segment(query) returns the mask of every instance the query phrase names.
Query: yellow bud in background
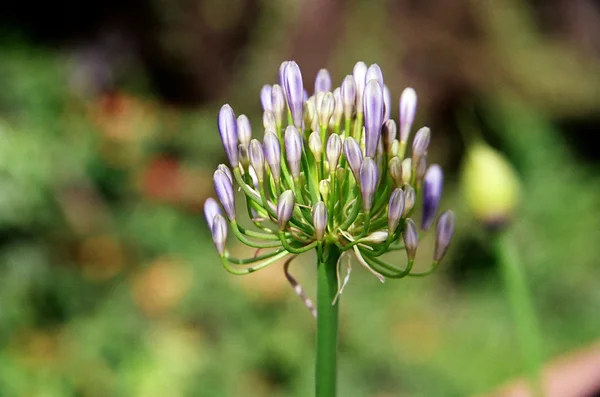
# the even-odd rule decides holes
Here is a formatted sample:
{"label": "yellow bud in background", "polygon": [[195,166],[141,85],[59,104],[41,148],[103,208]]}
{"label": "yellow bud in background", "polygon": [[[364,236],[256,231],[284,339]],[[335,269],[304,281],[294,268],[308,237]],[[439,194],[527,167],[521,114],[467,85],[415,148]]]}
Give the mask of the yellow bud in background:
{"label": "yellow bud in background", "polygon": [[499,152],[484,144],[478,142],[469,148],[463,168],[462,182],[465,198],[471,211],[478,220],[487,224],[495,226],[503,224],[509,220],[518,202],[519,190],[519,181],[515,170],[505,157]]}

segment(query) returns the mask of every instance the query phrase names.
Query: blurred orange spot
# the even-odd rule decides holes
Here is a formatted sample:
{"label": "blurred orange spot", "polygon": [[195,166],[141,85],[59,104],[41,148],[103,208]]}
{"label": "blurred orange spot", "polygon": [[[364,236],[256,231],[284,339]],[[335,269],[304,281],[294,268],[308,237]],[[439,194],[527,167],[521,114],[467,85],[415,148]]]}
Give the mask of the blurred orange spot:
{"label": "blurred orange spot", "polygon": [[160,258],[140,273],[135,276],[132,287],[135,301],[142,311],[146,314],[152,316],[160,315],[172,308],[185,296],[191,284],[191,275],[188,268],[182,263],[171,258]]}
{"label": "blurred orange spot", "polygon": [[150,198],[160,201],[172,203],[177,202],[181,195],[182,186],[181,167],[177,160],[169,157],[164,156],[153,159],[148,165],[141,175],[141,185],[143,193]]}
{"label": "blurred orange spot", "polygon": [[15,353],[24,365],[32,367],[45,367],[55,363],[58,359],[60,348],[59,340],[55,335],[34,329],[28,329],[15,334],[15,338],[11,344]]}
{"label": "blurred orange spot", "polygon": [[83,263],[83,274],[89,279],[95,281],[102,281],[107,280],[117,275],[123,268],[125,261],[125,255],[122,247],[119,241],[112,236],[106,235],[101,235],[85,239],[81,244],[79,250],[80,263]]}

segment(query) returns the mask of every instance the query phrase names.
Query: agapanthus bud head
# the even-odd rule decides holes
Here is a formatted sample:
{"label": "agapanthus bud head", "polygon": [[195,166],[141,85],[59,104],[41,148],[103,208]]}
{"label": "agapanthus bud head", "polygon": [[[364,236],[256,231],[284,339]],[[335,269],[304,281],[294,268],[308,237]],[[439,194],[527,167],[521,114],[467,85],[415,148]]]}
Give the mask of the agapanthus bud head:
{"label": "agapanthus bud head", "polygon": [[212,237],[216,248],[219,255],[223,256],[225,252],[225,248],[227,237],[227,223],[225,219],[222,215],[218,214],[214,217],[211,229]]}
{"label": "agapanthus bud head", "polygon": [[310,97],[304,104],[303,112],[305,125],[312,128],[314,122],[317,118],[316,114],[315,101],[314,97]]}
{"label": "agapanthus bud head", "polygon": [[467,204],[478,220],[491,227],[498,227],[510,220],[518,203],[519,195],[519,178],[515,170],[503,154],[484,144],[480,143],[472,146],[467,153],[462,173],[462,185]]}
{"label": "agapanthus bud head", "polygon": [[298,178],[300,174],[300,169],[302,153],[302,138],[299,133],[295,126],[290,125],[285,129],[284,140],[287,160],[290,172],[293,178]]}
{"label": "agapanthus bud head", "polygon": [[394,181],[395,185],[398,187],[403,185],[402,176],[402,161],[399,157],[395,156],[389,160],[388,165],[388,170],[390,175]]}
{"label": "agapanthus bud head", "polygon": [[226,154],[232,167],[237,167],[239,163],[238,156],[238,140],[237,121],[232,108],[227,103],[220,108],[218,119],[218,128]]}
{"label": "agapanthus bud head", "polygon": [[263,126],[265,130],[268,129],[276,130],[277,128],[277,124],[276,119],[273,112],[271,111],[265,111],[264,113],[263,111],[263,116],[262,120],[263,122]]}
{"label": "agapanthus bud head", "polygon": [[206,200],[204,206],[204,212],[207,223],[210,231],[212,229],[213,221],[216,215],[221,215],[221,209],[218,203],[215,199],[211,197]]}
{"label": "agapanthus bud head", "polygon": [[377,187],[378,177],[377,165],[373,159],[369,157],[365,157],[360,170],[360,185],[362,196],[362,205],[365,213],[369,213],[372,207],[374,195]]}
{"label": "agapanthus bud head", "polygon": [[404,211],[405,199],[405,194],[403,190],[397,187],[390,196],[388,208],[388,229],[389,233],[394,233],[396,230],[402,217]]}
{"label": "agapanthus bud head", "polygon": [[354,176],[356,181],[360,184],[360,171],[363,161],[363,157],[362,152],[360,146],[356,140],[351,137],[346,137],[343,144],[344,148],[344,153],[347,161]]}
{"label": "agapanthus bud head", "polygon": [[415,90],[409,87],[402,92],[400,99],[399,109],[400,121],[400,140],[403,142],[407,142],[409,137],[411,128],[415,118],[417,103],[417,96]]}
{"label": "agapanthus bud head", "polygon": [[230,169],[224,164],[220,164],[217,166],[217,170],[220,170],[224,172],[228,177],[232,184],[233,182],[233,176]]}
{"label": "agapanthus bud head", "polygon": [[335,172],[341,155],[342,149],[342,142],[340,137],[338,134],[332,133],[328,139],[326,149],[326,156],[329,164],[330,172],[331,173]]}
{"label": "agapanthus bud head", "polygon": [[321,162],[322,150],[323,150],[322,145],[321,137],[319,133],[315,131],[313,131],[310,135],[308,141],[309,147],[317,162]]}
{"label": "agapanthus bud head", "polygon": [[350,119],[354,110],[355,105],[356,101],[356,86],[355,81],[353,76],[347,75],[343,81],[341,87],[341,95],[345,118]]}
{"label": "agapanthus bud head", "polygon": [[319,118],[319,122],[322,127],[326,128],[333,113],[335,106],[335,100],[333,94],[330,92],[326,92],[323,96],[323,98],[320,104],[320,108],[318,110]]}
{"label": "agapanthus bud head", "polygon": [[417,132],[413,141],[412,150],[413,165],[418,165],[419,160],[427,151],[429,145],[431,134],[429,127],[421,127]]}
{"label": "agapanthus bud head", "polygon": [[388,156],[392,156],[393,146],[392,148],[397,132],[397,127],[395,121],[391,119],[387,119],[383,124],[382,129],[382,138],[384,149],[388,155]]}
{"label": "agapanthus bud head", "polygon": [[331,90],[332,83],[330,73],[325,69],[320,69],[317,74],[315,80],[315,88],[314,90],[315,94],[321,92],[326,92]]}
{"label": "agapanthus bud head", "polygon": [[276,84],[272,86],[272,111],[277,125],[281,125],[286,115],[285,108],[285,99],[282,87]]}
{"label": "agapanthus bud head", "polygon": [[418,233],[417,228],[415,223],[412,219],[408,218],[405,222],[402,234],[403,239],[407,256],[410,261],[413,261],[415,258],[418,245]]}
{"label": "agapanthus bud head", "polygon": [[220,170],[216,170],[214,173],[213,178],[214,187],[220,202],[225,211],[228,218],[231,221],[235,219],[235,208],[234,193],[233,186],[229,178],[226,173]]}
{"label": "agapanthus bud head", "polygon": [[414,207],[416,199],[416,194],[414,190],[410,185],[406,185],[404,188],[405,194],[405,203],[404,208],[403,217],[407,217],[410,213]]}
{"label": "agapanthus bud head", "polygon": [[329,180],[325,179],[319,182],[319,191],[323,200],[323,201],[327,202],[329,197],[330,188],[330,184]]}
{"label": "agapanthus bud head", "polygon": [[334,99],[335,103],[334,110],[332,117],[332,121],[334,126],[339,125],[341,122],[342,118],[344,114],[344,108],[341,96],[341,90],[338,86],[333,92]]}
{"label": "agapanthus bud head", "polygon": [[272,132],[266,131],[263,140],[263,150],[264,156],[268,165],[274,180],[277,182],[280,180],[281,170],[281,152],[280,143],[276,135]]}
{"label": "agapanthus bud head", "polygon": [[375,80],[372,80],[367,83],[364,93],[364,113],[365,135],[365,156],[375,159],[381,133],[381,129],[383,122],[383,93],[381,85]]}
{"label": "agapanthus bud head", "polygon": [[284,82],[282,86],[284,90],[285,96],[291,113],[294,126],[299,129],[302,129],[303,114],[304,92],[302,76],[299,66],[293,61],[289,61],[285,67],[284,74]]}
{"label": "agapanthus bud head", "polygon": [[328,216],[326,206],[323,201],[318,201],[313,207],[312,212],[313,220],[313,224],[315,231],[315,236],[318,241],[322,241],[326,231],[327,223]]}
{"label": "agapanthus bud head", "polygon": [[288,223],[292,216],[295,203],[295,198],[294,194],[292,190],[285,190],[280,196],[277,205],[276,216],[277,214],[277,223],[279,231],[283,231],[287,227]]}
{"label": "agapanthus bud head", "polygon": [[391,108],[392,104],[391,95],[389,88],[385,85],[383,87],[384,108],[384,121],[389,120],[391,117]]}
{"label": "agapanthus bud head", "polygon": [[435,215],[438,208],[442,193],[443,177],[441,166],[434,164],[428,168],[424,178],[423,197],[423,208],[422,229],[427,230],[432,224],[435,218]]}
{"label": "agapanthus bud head", "polygon": [[263,111],[272,111],[272,101],[271,96],[272,90],[272,86],[268,84],[267,84],[262,87],[260,94],[260,98],[261,104]]}
{"label": "agapanthus bud head", "polygon": [[447,251],[451,241],[454,231],[454,225],[455,221],[453,211],[448,210],[443,213],[439,217],[436,230],[436,234],[434,256],[434,261],[441,262]]}
{"label": "agapanthus bud head", "polygon": [[404,184],[408,184],[411,182],[412,174],[412,160],[411,158],[407,158],[402,161],[402,183]]}
{"label": "agapanthus bud head", "polygon": [[249,156],[250,162],[256,174],[258,181],[261,182],[264,180],[264,167],[265,160],[264,156],[263,147],[261,143],[256,139],[252,139],[250,143],[249,152]]}
{"label": "agapanthus bud head", "polygon": [[353,71],[353,76],[355,84],[356,92],[356,99],[355,103],[357,113],[362,114],[363,112],[363,96],[365,88],[366,83],[366,79],[367,67],[365,63],[360,61],[355,64]]}
{"label": "agapanthus bud head", "polygon": [[237,126],[239,143],[243,145],[248,146],[250,142],[252,134],[250,122],[247,116],[242,114],[238,116],[237,121]]}
{"label": "agapanthus bud head", "polygon": [[372,80],[376,80],[383,89],[384,82],[383,79],[383,74],[380,67],[376,64],[372,64],[368,67],[365,79],[365,80],[368,85],[368,82]]}

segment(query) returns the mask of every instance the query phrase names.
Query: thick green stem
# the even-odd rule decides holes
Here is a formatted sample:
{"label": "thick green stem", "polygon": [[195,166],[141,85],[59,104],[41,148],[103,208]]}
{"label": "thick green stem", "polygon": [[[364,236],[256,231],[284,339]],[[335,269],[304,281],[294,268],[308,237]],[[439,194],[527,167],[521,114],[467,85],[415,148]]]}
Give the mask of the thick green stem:
{"label": "thick green stem", "polygon": [[504,281],[514,318],[519,340],[526,362],[532,395],[538,397],[544,396],[541,381],[541,373],[542,357],[540,336],[535,313],[524,272],[519,259],[519,255],[508,231],[502,231],[496,237],[496,254]]}
{"label": "thick green stem", "polygon": [[338,310],[339,300],[334,306],[332,303],[335,297],[337,290],[337,274],[336,270],[340,252],[333,244],[328,247],[328,254],[327,259],[322,262],[319,259],[317,273],[318,280],[317,289],[317,331],[316,364],[316,397],[334,397],[336,394],[336,375],[337,361],[336,357],[337,349],[338,325]]}

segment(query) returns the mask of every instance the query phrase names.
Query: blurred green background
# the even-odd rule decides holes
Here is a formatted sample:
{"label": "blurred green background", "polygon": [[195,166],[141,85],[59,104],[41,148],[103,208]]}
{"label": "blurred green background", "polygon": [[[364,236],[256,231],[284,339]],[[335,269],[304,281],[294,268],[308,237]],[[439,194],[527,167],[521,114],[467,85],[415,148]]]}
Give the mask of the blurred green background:
{"label": "blurred green background", "polygon": [[[213,194],[211,171],[225,159],[216,127],[216,112],[224,101],[250,117],[257,135],[261,112],[258,96],[261,84],[274,83],[281,60],[297,60],[310,92],[317,69],[327,66],[338,86],[357,60],[380,63],[396,105],[402,88],[413,85],[420,97],[417,124],[431,126],[433,135],[430,158],[446,167],[444,207],[456,209],[457,231],[447,262],[431,278],[390,281],[383,285],[358,268],[342,298],[339,382],[340,396],[467,396],[484,393],[523,373],[523,362],[487,232],[472,217],[460,193],[460,169],[468,142],[462,140],[457,121],[467,113],[486,140],[507,155],[522,176],[522,202],[512,224],[538,312],[546,360],[594,342],[600,335],[600,172],[597,136],[600,126],[600,4],[591,0],[429,0],[425,1],[209,0],[77,2],[66,0],[41,4],[10,0],[0,14],[0,397],[99,396],[310,396],[313,389],[314,322],[286,282],[280,265],[237,279],[220,266],[202,211],[203,201]],[[293,272],[313,296],[315,275],[310,256],[294,265]],[[244,251],[230,240],[232,251]]]}

